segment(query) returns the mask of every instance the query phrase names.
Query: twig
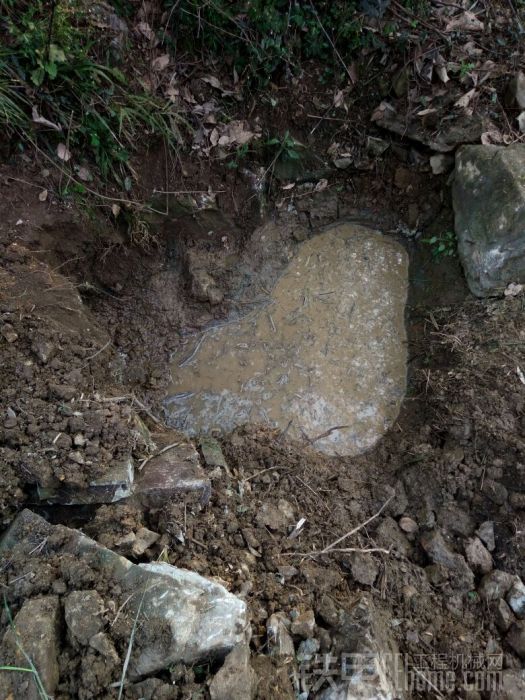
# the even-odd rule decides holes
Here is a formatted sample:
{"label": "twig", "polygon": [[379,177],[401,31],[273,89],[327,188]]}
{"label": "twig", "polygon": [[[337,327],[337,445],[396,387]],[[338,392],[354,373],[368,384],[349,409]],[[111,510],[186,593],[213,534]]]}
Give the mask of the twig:
{"label": "twig", "polygon": [[325,35],[329,42],[335,54],[343,67],[349,78],[352,84],[355,84],[355,80],[346,64],[327,31],[321,21],[312,0],[309,0],[309,3],[321,29]]}
{"label": "twig", "polygon": [[142,461],[138,468],[139,471],[142,470],[145,465],[151,460],[178,446],[182,445],[181,441],[176,443],[170,444],[154,454],[149,456]]}
{"label": "twig", "polygon": [[100,354],[101,354],[112,342],[110,338],[105,345],[92,355],[86,358],[86,364],[82,365],[81,369],[87,365],[87,363],[96,357]]}
{"label": "twig", "polygon": [[199,340],[195,348],[191,354],[184,360],[179,364],[179,368],[183,368],[184,367],[194,358],[201,346],[206,336],[206,331],[205,331],[202,336]]}
{"label": "twig", "polygon": [[[374,514],[365,521],[354,528],[321,550],[304,553],[287,553],[287,554],[296,556],[311,557],[331,553],[334,551],[338,544],[355,534],[379,516],[394,497],[392,494],[387,500],[375,514]],[[367,550],[358,550],[362,552]]]}
{"label": "twig", "polygon": [[153,414],[149,408],[145,405],[134,395],[130,398],[137,404],[141,410],[147,414],[153,421],[159,425],[164,425],[164,422]]}
{"label": "twig", "polygon": [[147,589],[145,589],[142,594],[141,598],[133,624],[133,625],[123,666],[119,687],[118,700],[121,700],[123,692],[125,679],[130,659],[134,641],[138,620],[142,607]]}

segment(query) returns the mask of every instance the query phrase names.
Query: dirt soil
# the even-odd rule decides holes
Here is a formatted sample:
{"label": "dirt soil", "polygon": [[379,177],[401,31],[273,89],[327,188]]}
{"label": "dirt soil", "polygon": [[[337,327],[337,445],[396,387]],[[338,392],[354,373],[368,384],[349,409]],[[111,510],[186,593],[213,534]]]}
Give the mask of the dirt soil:
{"label": "dirt soil", "polygon": [[[36,504],[36,487],[80,486],[106,473],[110,465],[130,457],[142,461],[149,451],[134,417],[136,411],[154,434],[159,427],[171,353],[206,325],[245,313],[239,295],[255,304],[258,290],[250,288],[250,276],[279,254],[283,262],[297,243],[338,219],[369,223],[404,242],[411,257],[411,286],[407,317],[409,341],[409,390],[397,423],[374,450],[355,458],[327,458],[277,432],[252,425],[220,439],[229,470],[215,470],[210,503],[204,507],[190,497],[147,511],[124,502],[96,507],[37,507],[51,521],[82,528],[85,533],[117,551],[124,536],[145,526],[161,536],[137,561],[163,560],[219,579],[249,603],[254,664],[259,675],[258,698],[295,698],[288,672],[267,656],[266,620],[274,612],[314,611],[321,653],[330,650],[336,637],[338,610],[351,609],[361,591],[368,591],[389,620],[401,652],[413,657],[422,654],[504,653],[505,669],[520,669],[521,661],[504,640],[493,611],[476,592],[483,573],[475,569],[473,586],[466,586],[459,573],[436,564],[424,544],[427,533],[439,530],[452,550],[461,554],[482,522],[494,523],[493,567],[525,577],[525,388],[517,368],[525,368],[524,296],[480,302],[469,296],[456,258],[434,261],[423,239],[453,228],[447,175],[433,176],[428,165],[428,150],[398,138],[383,157],[371,159],[365,168],[335,173],[327,186],[315,192],[315,181],[296,185],[294,199],[273,183],[264,208],[254,192],[251,169],[229,170],[220,161],[206,167],[192,156],[183,161],[183,174],[166,176],[155,153],[143,156],[143,189],[220,191],[208,213],[176,209],[135,242],[96,213],[90,218],[53,198],[40,202],[37,194],[52,177],[38,160],[14,162],[0,169],[0,357],[1,361],[0,510],[4,529],[22,507]],[[115,698],[133,619],[124,609],[117,624],[111,624],[122,602],[109,581],[100,581],[97,571],[79,570],[74,561],[54,558],[52,548],[43,551],[39,570],[28,572],[27,561],[14,558],[0,563],[1,580],[13,615],[27,598],[96,587],[106,604],[105,621],[118,656],[109,664],[93,651],[80,651],[64,633],[61,641],[59,686],[55,698]],[[125,698],[209,698],[208,682],[216,667],[176,668],[125,688]],[[376,514],[371,522],[346,541],[341,551],[319,555],[322,549]],[[282,239],[263,243],[260,227],[269,216],[281,225]],[[298,537],[288,537],[300,517],[307,519]],[[430,688],[412,697],[437,697]]]}

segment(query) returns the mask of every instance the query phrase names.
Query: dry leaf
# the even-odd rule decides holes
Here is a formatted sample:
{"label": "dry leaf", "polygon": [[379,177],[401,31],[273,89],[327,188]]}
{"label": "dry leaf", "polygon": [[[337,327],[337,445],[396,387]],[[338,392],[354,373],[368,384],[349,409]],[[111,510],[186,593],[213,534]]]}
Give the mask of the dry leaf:
{"label": "dry leaf", "polygon": [[328,180],[324,178],[323,178],[316,183],[314,190],[316,192],[321,192],[327,188],[328,186]]}
{"label": "dry leaf", "polygon": [[169,54],[164,54],[154,59],[151,63],[153,70],[157,71],[161,71],[165,69],[169,65],[170,59]]}
{"label": "dry leaf", "polygon": [[38,198],[40,202],[44,202],[47,200],[48,196],[48,191],[46,188],[39,193]]}
{"label": "dry leaf", "polygon": [[518,365],[517,368],[517,373],[518,377],[522,384],[525,384],[525,375]]}
{"label": "dry leaf", "polygon": [[217,89],[222,90],[222,86],[220,82],[216,77],[211,75],[206,76],[201,77],[201,81],[205,82],[209,84],[213,87]]}
{"label": "dry leaf", "polygon": [[436,65],[435,67],[435,71],[441,81],[445,84],[450,81],[450,79],[448,75],[447,70],[445,65]]}
{"label": "dry leaf", "polygon": [[219,132],[217,128],[215,128],[211,131],[210,138],[210,142],[212,146],[216,146],[219,142],[220,137]]}
{"label": "dry leaf", "polygon": [[525,134],[525,111],[522,111],[516,119],[518,123],[520,132]]}
{"label": "dry leaf", "polygon": [[466,93],[454,103],[456,107],[466,109],[469,105],[476,92],[475,88]]}
{"label": "dry leaf", "polygon": [[469,31],[484,31],[484,23],[477,19],[474,13],[467,11],[460,16],[450,21],[446,26],[445,31],[448,32],[460,30]]}
{"label": "dry leaf", "polygon": [[65,162],[68,162],[71,158],[71,153],[68,149],[64,143],[59,143],[56,150],[57,154],[58,157]]}
{"label": "dry leaf", "polygon": [[114,217],[118,217],[119,214],[121,210],[121,208],[119,204],[114,203],[111,207],[112,215],[113,213]]}
{"label": "dry leaf", "polygon": [[296,184],[296,183],[293,182],[282,186],[282,189],[285,190],[290,190],[294,188]]}
{"label": "dry leaf", "polygon": [[150,41],[154,38],[154,33],[150,26],[147,22],[141,22],[136,25],[135,29],[147,39]]}
{"label": "dry leaf", "polygon": [[523,284],[510,283],[503,292],[506,297],[513,297],[517,296],[523,292],[524,286]]}
{"label": "dry leaf", "polygon": [[344,105],[344,94],[342,90],[338,90],[340,91],[337,91],[334,97],[333,104],[335,108],[338,108]]}
{"label": "dry leaf", "polygon": [[32,108],[32,122],[43,125],[60,132],[62,129],[61,125],[56,124],[39,115],[37,108],[34,105]]}

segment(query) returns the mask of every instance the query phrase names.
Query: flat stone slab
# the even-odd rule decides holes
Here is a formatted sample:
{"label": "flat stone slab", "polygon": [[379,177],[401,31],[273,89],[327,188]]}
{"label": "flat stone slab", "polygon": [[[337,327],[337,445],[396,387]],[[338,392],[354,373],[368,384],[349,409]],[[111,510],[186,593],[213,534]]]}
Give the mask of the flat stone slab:
{"label": "flat stone slab", "polygon": [[459,149],[456,155],[456,165],[453,189],[453,200],[455,215],[455,229],[458,240],[458,251],[470,289],[475,296],[484,297],[502,294],[509,283],[525,283],[525,144],[516,144],[508,147],[490,146],[465,146]]}
{"label": "flat stone slab", "polygon": [[138,500],[144,507],[160,507],[175,497],[188,493],[196,493],[203,504],[208,503],[211,493],[211,483],[200,463],[199,455],[192,444],[184,442],[175,443],[170,447],[169,440],[174,437],[168,433],[163,435],[155,434],[155,441],[159,448],[159,454],[148,461],[142,471],[137,471],[133,492],[134,500]]}
{"label": "flat stone slab", "polygon": [[404,323],[408,270],[407,254],[401,245],[377,232],[358,225],[341,224],[302,243],[288,267],[277,282],[264,308],[242,319],[207,331],[195,341],[194,346],[178,356],[172,369],[173,382],[165,404],[168,422],[189,435],[228,432],[243,423],[260,423],[283,429],[292,438],[306,441],[318,450],[331,455],[354,455],[372,447],[396,419],[406,389],[406,336]]}

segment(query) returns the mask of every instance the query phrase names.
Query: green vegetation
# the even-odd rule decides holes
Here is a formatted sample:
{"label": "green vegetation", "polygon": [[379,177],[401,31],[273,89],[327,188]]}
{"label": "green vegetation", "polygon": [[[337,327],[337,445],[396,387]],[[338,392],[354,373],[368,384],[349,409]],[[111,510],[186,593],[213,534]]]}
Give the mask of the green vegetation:
{"label": "green vegetation", "polygon": [[69,153],[85,156],[93,160],[102,178],[116,182],[125,190],[131,189],[133,174],[129,164],[130,153],[144,135],[161,137],[174,146],[180,138],[178,128],[183,122],[166,101],[143,91],[138,85],[132,85],[119,66],[118,52],[94,23],[92,16],[80,0],[65,0],[22,2],[14,0],[0,0],[2,19],[0,30],[3,46],[0,52],[0,123],[22,146],[30,143],[53,153],[61,142],[66,146],[62,160],[67,162]]}
{"label": "green vegetation", "polygon": [[427,239],[422,239],[422,241],[431,247],[432,256],[436,261],[442,259],[440,258],[455,256],[457,252],[457,241],[456,234],[450,230],[438,236],[433,236]]}
{"label": "green vegetation", "polygon": [[197,47],[216,55],[226,56],[238,73],[243,75],[254,87],[264,87],[278,72],[299,73],[301,60],[315,58],[334,63],[335,56],[334,47],[343,59],[349,58],[356,49],[362,46],[366,39],[360,21],[356,17],[357,2],[342,0],[304,0],[292,3],[287,0],[250,0],[242,2],[238,0],[166,0],[165,5],[169,18],[169,26],[177,49],[192,51]]}

